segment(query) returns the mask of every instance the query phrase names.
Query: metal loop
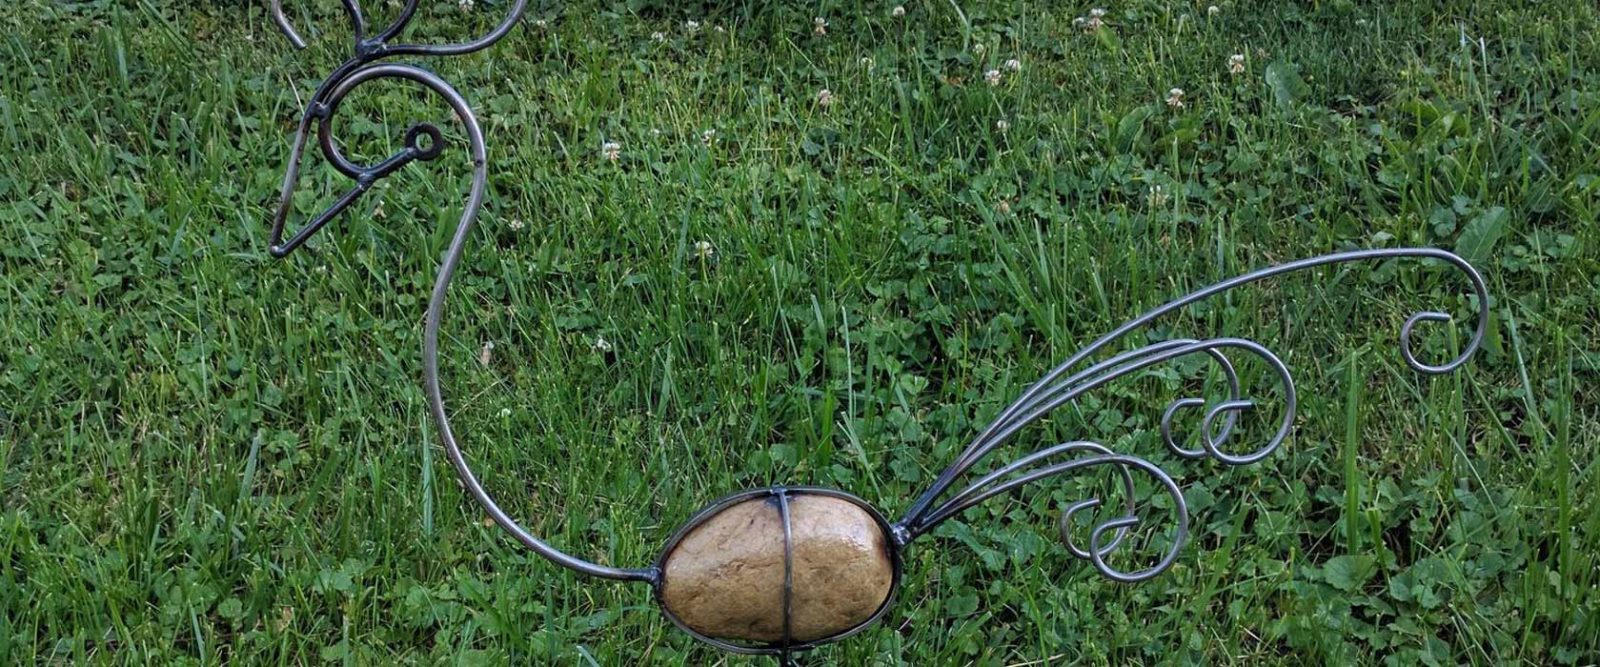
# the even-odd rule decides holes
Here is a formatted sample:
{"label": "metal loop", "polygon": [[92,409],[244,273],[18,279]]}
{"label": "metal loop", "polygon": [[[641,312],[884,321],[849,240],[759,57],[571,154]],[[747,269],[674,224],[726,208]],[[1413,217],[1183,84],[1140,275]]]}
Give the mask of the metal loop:
{"label": "metal loop", "polygon": [[[1121,469],[1136,468],[1156,478],[1173,502],[1177,523],[1171,545],[1155,565],[1131,574],[1111,567],[1103,558],[1123,543],[1128,529],[1139,523],[1132,495],[1125,515],[1102,523],[1092,530],[1089,549],[1076,547],[1069,534],[1071,517],[1082,510],[1100,503],[1097,498],[1075,503],[1067,508],[1059,524],[1063,540],[1075,557],[1087,558],[1101,574],[1113,580],[1130,583],[1145,580],[1158,575],[1170,567],[1188,537],[1189,521],[1186,502],[1175,482],[1159,467],[1139,457],[1111,454],[1100,455],[1045,466],[977,491],[970,489],[955,500],[933,511],[925,524],[918,526],[914,534],[924,533],[946,520],[988,499],[1043,479],[1105,465],[1114,465]],[[1095,443],[1088,443],[1099,451],[1110,451]],[[1115,536],[1107,543],[1105,533],[1115,531]]]}
{"label": "metal loop", "polygon": [[[295,48],[304,50],[308,44],[293,27],[286,15],[282,5],[282,0],[271,0],[269,7],[273,20],[282,32]],[[357,43],[364,40],[367,29],[366,23],[357,0],[341,0],[346,13],[352,25],[352,29],[355,34]],[[414,5],[416,0],[411,0]]]}
{"label": "metal loop", "polygon": [[[1163,440],[1170,450],[1181,457],[1189,459],[1203,459],[1209,454],[1204,448],[1196,450],[1187,449],[1177,443],[1172,433],[1172,427],[1171,423],[1176,413],[1185,408],[1205,406],[1206,399],[1191,397],[1174,400],[1163,413],[1160,419],[1160,432]],[[1219,437],[1219,441],[1223,438]]]}
{"label": "metal loop", "polygon": [[[416,152],[416,158],[425,161],[430,161],[439,157],[442,153],[444,140],[441,132],[438,127],[430,123],[418,123],[407,130],[404,139],[406,147]],[[424,145],[420,140],[425,137],[428,142]]]}
{"label": "metal loop", "polygon": [[[1231,455],[1221,451],[1216,441],[1208,437],[1202,438],[1205,449],[1211,457],[1223,463],[1236,466],[1257,462],[1269,455],[1287,438],[1288,430],[1287,424],[1269,443],[1251,454],[1240,456]],[[1206,413],[1202,421],[1202,435],[1210,432],[1215,417],[1219,414],[1241,412],[1255,408],[1254,401],[1244,400],[1224,402],[1214,407]],[[1286,424],[1293,420],[1293,408],[1291,407],[1285,419]]]}
{"label": "metal loop", "polygon": [[1443,365],[1435,366],[1420,362],[1412,351],[1412,337],[1416,326],[1423,322],[1432,322],[1449,323],[1455,319],[1448,314],[1434,311],[1426,311],[1414,314],[1403,323],[1399,338],[1401,353],[1404,360],[1412,369],[1421,373],[1434,375],[1448,373],[1458,368],[1466,362],[1470,356],[1470,350]]}
{"label": "metal loop", "polygon": [[[1091,498],[1073,503],[1064,508],[1058,523],[1058,534],[1060,540],[1072,555],[1081,560],[1087,560],[1091,558],[1088,551],[1078,546],[1072,535],[1075,517],[1079,512],[1101,506],[1103,502],[1098,498]],[[1128,531],[1124,528],[1118,532],[1111,542],[1105,545],[1101,551],[1103,557],[1118,546],[1124,538]]]}

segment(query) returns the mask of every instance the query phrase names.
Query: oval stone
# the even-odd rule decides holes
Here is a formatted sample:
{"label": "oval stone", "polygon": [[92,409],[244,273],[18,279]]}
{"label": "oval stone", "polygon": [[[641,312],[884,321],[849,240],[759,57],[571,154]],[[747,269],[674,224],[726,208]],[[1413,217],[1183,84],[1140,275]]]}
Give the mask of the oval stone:
{"label": "oval stone", "polygon": [[[785,570],[783,525],[776,496],[761,496],[730,505],[690,529],[664,559],[661,604],[687,627],[703,635],[727,641],[781,642],[784,635],[783,591]],[[788,499],[792,547],[791,640],[796,643],[826,639],[849,630],[872,618],[890,597],[894,584],[894,571],[886,534],[870,512],[844,498],[791,491]]]}

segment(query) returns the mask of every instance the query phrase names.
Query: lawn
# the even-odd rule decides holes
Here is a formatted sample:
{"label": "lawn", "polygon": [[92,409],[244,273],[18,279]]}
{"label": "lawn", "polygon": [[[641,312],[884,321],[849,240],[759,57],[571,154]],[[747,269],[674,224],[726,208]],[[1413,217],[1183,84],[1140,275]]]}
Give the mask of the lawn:
{"label": "lawn", "polygon": [[[1185,488],[1194,534],[1168,573],[1137,586],[1106,581],[1054,539],[1060,510],[1113,481],[1096,475],[1037,484],[974,508],[910,546],[900,598],[879,626],[808,655],[808,664],[890,665],[1203,664],[1596,664],[1600,650],[1600,8],[1589,2],[1448,1],[1404,3],[1117,0],[1093,28],[1088,3],[944,0],[804,3],[541,2],[506,40],[477,55],[424,62],[473,100],[488,136],[491,194],[453,291],[442,342],[445,394],[469,455],[508,511],[558,546],[601,564],[643,566],[697,509],[728,492],[774,484],[812,484],[852,491],[896,519],[971,439],[1035,378],[1117,324],[1183,293],[1270,263],[1354,248],[1432,246],[1460,252],[1483,272],[1493,296],[1484,348],[1457,373],[1424,377],[1402,363],[1397,332],[1413,311],[1447,310],[1457,322],[1418,328],[1418,356],[1440,362],[1462,349],[1476,305],[1464,277],[1438,261],[1381,261],[1287,276],[1188,308],[1126,344],[1220,335],[1252,337],[1284,356],[1301,392],[1293,437],[1264,462],[1237,467],[1177,458],[1160,443],[1161,410],[1222,376],[1199,358],[1157,367],[1063,407],[985,462],[989,469],[1051,444],[1083,438],[1160,463]],[[406,167],[287,260],[268,256],[269,222],[303,100],[350,49],[337,2],[288,2],[310,49],[292,50],[255,0],[15,0],[0,7],[0,648],[2,664],[337,664],[772,665],[699,646],[659,615],[647,587],[579,578],[523,550],[462,493],[436,439],[421,383],[422,313],[471,176],[460,130],[441,101],[398,83],[363,87],[340,116],[340,132],[358,160],[388,156],[410,123],[430,119],[447,129],[445,158]],[[504,2],[425,2],[410,39],[457,42],[495,23]],[[1241,366],[1262,405],[1240,424],[1241,451],[1266,438],[1283,408],[1263,365]],[[320,212],[348,183],[316,157],[303,177],[297,217]],[[380,24],[397,3],[369,3]]]}

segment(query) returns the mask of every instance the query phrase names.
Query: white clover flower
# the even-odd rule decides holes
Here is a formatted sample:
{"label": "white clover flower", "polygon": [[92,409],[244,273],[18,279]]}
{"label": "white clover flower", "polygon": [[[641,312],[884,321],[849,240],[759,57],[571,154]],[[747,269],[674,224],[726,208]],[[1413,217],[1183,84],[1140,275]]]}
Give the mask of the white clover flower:
{"label": "white clover flower", "polygon": [[706,129],[701,134],[700,138],[702,143],[707,146],[711,146],[715,142],[717,135],[716,129]]}
{"label": "white clover flower", "polygon": [[1165,101],[1168,106],[1175,109],[1182,108],[1185,104],[1184,98],[1185,94],[1181,88],[1174,87],[1168,91]]}
{"label": "white clover flower", "polygon": [[508,407],[504,408],[500,411],[500,417],[503,419],[509,418],[512,414],[512,410]]}
{"label": "white clover flower", "polygon": [[652,32],[651,39],[656,42],[663,42],[667,39],[665,33],[660,31]]}
{"label": "white clover flower", "polygon": [[985,53],[987,48],[983,42],[978,42],[973,44],[972,50],[975,55],[981,55]]}
{"label": "white clover flower", "polygon": [[997,203],[996,208],[999,213],[1003,215],[1007,215],[1011,213],[1011,205],[1008,200],[1002,199]]}
{"label": "white clover flower", "polygon": [[1170,198],[1170,196],[1161,185],[1151,185],[1148,191],[1147,198],[1149,206],[1153,208],[1160,208],[1166,205]]}
{"label": "white clover flower", "polygon": [[706,240],[702,240],[695,243],[694,248],[694,253],[697,258],[703,260],[709,259],[715,255],[715,248],[713,244]]}
{"label": "white clover flower", "polygon": [[662,135],[662,131],[658,128],[653,128],[649,131],[652,137],[659,137]]}
{"label": "white clover flower", "polygon": [[817,93],[816,100],[817,104],[825,108],[831,106],[835,100],[833,93],[828,89],[824,88]]}
{"label": "white clover flower", "polygon": [[1080,28],[1084,33],[1091,33],[1095,32],[1104,26],[1104,18],[1107,13],[1105,9],[1099,8],[1091,9],[1087,17],[1080,16],[1074,19],[1073,23],[1074,27]]}
{"label": "white clover flower", "polygon": [[716,25],[713,29],[715,32],[721,34],[726,32],[725,28],[720,25]]}
{"label": "white clover flower", "polygon": [[862,57],[859,61],[860,66],[865,69],[872,69],[875,65],[875,61],[870,57]]}
{"label": "white clover flower", "polygon": [[1022,65],[1019,59],[1013,58],[1004,62],[1004,69],[1014,72],[1018,72],[1022,69]]}
{"label": "white clover flower", "polygon": [[595,351],[602,352],[610,352],[613,348],[612,344],[602,336],[597,336],[592,346]]}
{"label": "white clover flower", "polygon": [[525,224],[521,219],[513,219],[508,225],[510,229],[514,232],[520,231],[524,228]]}
{"label": "white clover flower", "polygon": [[464,12],[473,10],[474,4],[474,0],[459,0],[458,5],[460,10]]}
{"label": "white clover flower", "polygon": [[985,72],[984,77],[986,83],[992,87],[1000,84],[1002,75],[1000,71],[996,69],[992,69]]}
{"label": "white clover flower", "polygon": [[701,28],[700,22],[691,19],[686,21],[684,25],[686,31],[692,34],[698,32]]}
{"label": "white clover flower", "polygon": [[1206,10],[1208,16],[1213,17],[1220,15],[1222,9],[1216,5],[1209,5]]}
{"label": "white clover flower", "polygon": [[906,14],[906,8],[902,5],[896,5],[891,11],[891,16],[895,18],[903,18]]}
{"label": "white clover flower", "polygon": [[548,23],[546,19],[536,19],[534,22],[535,27],[541,30],[548,28]]}
{"label": "white clover flower", "polygon": [[486,341],[482,346],[480,350],[479,360],[481,365],[486,366],[490,365],[492,361],[492,354],[495,346],[492,341]]}
{"label": "white clover flower", "polygon": [[617,161],[620,156],[621,144],[614,141],[608,141],[603,143],[601,148],[603,157],[609,161]]}
{"label": "white clover flower", "polygon": [[826,19],[820,16],[813,19],[813,33],[818,36],[822,36],[827,34],[827,29],[828,23]]}
{"label": "white clover flower", "polygon": [[1244,54],[1233,54],[1228,60],[1228,69],[1231,74],[1236,75],[1241,74],[1245,72],[1245,62],[1246,58]]}
{"label": "white clover flower", "polygon": [[1009,130],[1011,126],[1008,120],[1002,118],[996,121],[995,126],[997,130],[1003,133]]}

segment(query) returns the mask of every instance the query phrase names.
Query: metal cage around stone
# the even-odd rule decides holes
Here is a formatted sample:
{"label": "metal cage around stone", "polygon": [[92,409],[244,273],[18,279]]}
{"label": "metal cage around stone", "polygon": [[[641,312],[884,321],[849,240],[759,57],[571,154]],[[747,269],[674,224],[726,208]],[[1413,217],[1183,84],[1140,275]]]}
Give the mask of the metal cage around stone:
{"label": "metal cage around stone", "polygon": [[[774,656],[790,663],[794,653],[854,635],[880,621],[893,605],[902,582],[903,554],[913,541],[986,501],[1045,480],[1096,470],[1113,471],[1124,499],[1110,518],[1090,527],[1087,545],[1074,541],[1075,516],[1114,509],[1095,496],[1065,505],[1057,527],[1068,555],[1086,561],[1109,580],[1132,583],[1155,577],[1173,565],[1189,535],[1188,508],[1181,488],[1161,466],[1084,438],[1041,447],[978,476],[977,465],[1028,426],[1101,386],[1189,356],[1209,360],[1224,375],[1225,396],[1180,396],[1159,414],[1159,437],[1176,457],[1240,466],[1266,459],[1289,437],[1298,405],[1295,381],[1286,363],[1266,346],[1243,337],[1169,338],[1107,355],[1113,343],[1189,305],[1258,281],[1355,262],[1409,260],[1456,269],[1470,283],[1476,327],[1457,355],[1440,365],[1419,360],[1412,341],[1418,326],[1452,321],[1445,311],[1425,311],[1408,316],[1398,331],[1399,356],[1407,366],[1426,376],[1457,370],[1478,350],[1487,332],[1490,297],[1482,276],[1459,255],[1432,248],[1357,249],[1270,266],[1208,286],[1147,311],[1087,345],[1028,387],[981,431],[893,523],[862,498],[838,490],[803,486],[777,486],[739,492],[712,503],[675,532],[649,567],[619,568],[578,558],[537,537],[497,505],[468,463],[446,408],[439,376],[439,336],[446,298],[486,196],[488,156],[479,122],[465,98],[439,76],[413,64],[380,62],[388,58],[460,55],[483,49],[505,37],[523,16],[527,0],[512,1],[496,28],[473,41],[441,45],[395,44],[418,9],[418,0],[407,0],[390,26],[371,34],[357,0],[341,0],[356,37],[352,56],[333,70],[308,101],[295,136],[269,239],[270,255],[287,257],[379,182],[415,161],[433,160],[443,149],[443,132],[427,122],[409,128],[396,154],[371,165],[357,165],[344,157],[332,122],[346,96],[370,81],[392,79],[416,84],[444,98],[464,128],[473,172],[462,215],[440,264],[424,318],[423,377],[429,409],[448,458],[466,490],[494,522],[535,553],[566,569],[598,578],[647,583],[666,618],[695,639],[728,652]],[[306,149],[314,132],[326,162],[354,182],[350,190],[296,231],[286,226]],[[1261,406],[1245,393],[1234,362],[1243,354],[1265,364],[1281,395],[1281,418],[1267,441],[1241,452],[1231,443],[1239,438],[1238,415]],[[1136,473],[1154,481],[1154,493],[1165,494],[1172,521],[1163,553],[1146,567],[1124,572],[1107,559],[1129,542],[1130,531],[1151,519],[1147,508],[1158,504],[1136,499]],[[1186,446],[1175,425],[1179,413],[1199,410],[1198,447]],[[271,0],[272,17],[297,48],[305,44],[282,11],[281,0]],[[818,584],[820,576],[851,580],[851,591],[835,591]]]}
{"label": "metal cage around stone", "polygon": [[784,656],[845,638],[872,626],[892,605],[900,586],[903,562],[892,525],[875,508],[857,496],[834,489],[801,486],[754,489],[726,496],[695,515],[666,543],[656,564],[655,597],[667,619],[694,638],[728,652]]}

